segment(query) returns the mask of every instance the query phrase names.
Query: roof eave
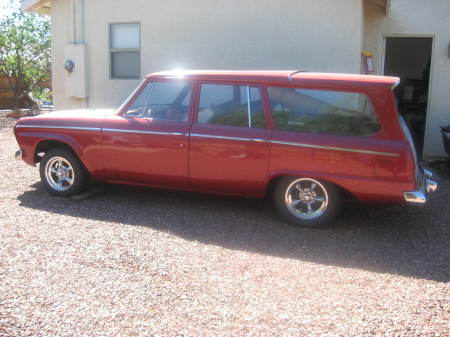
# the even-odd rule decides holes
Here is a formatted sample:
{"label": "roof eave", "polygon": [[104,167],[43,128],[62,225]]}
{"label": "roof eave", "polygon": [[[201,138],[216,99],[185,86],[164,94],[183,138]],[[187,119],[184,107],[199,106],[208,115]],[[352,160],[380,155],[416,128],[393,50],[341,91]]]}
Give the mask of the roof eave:
{"label": "roof eave", "polygon": [[368,2],[373,4],[378,7],[385,12],[386,15],[388,15],[390,7],[390,0],[368,0]]}
{"label": "roof eave", "polygon": [[22,0],[21,2],[21,6],[23,11],[31,12],[46,15],[51,15],[51,2],[48,0]]}

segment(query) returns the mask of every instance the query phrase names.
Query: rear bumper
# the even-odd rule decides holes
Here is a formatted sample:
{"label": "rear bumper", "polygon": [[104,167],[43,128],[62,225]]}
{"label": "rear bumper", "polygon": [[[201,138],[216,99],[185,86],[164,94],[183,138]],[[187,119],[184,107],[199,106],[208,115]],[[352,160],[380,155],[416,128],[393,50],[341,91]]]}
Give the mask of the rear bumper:
{"label": "rear bumper", "polygon": [[433,175],[430,170],[424,169],[421,180],[419,190],[415,191],[408,192],[404,192],[404,198],[406,202],[411,203],[416,203],[423,204],[427,202],[429,193],[435,192],[438,186],[437,182],[431,179]]}

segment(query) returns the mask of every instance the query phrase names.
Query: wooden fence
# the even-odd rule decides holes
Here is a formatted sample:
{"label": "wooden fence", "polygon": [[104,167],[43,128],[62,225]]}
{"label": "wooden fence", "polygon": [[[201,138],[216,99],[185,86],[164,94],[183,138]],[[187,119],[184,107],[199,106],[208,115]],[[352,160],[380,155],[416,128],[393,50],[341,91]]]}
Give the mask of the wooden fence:
{"label": "wooden fence", "polygon": [[[0,76],[0,110],[5,109],[14,109],[16,104],[15,95],[14,91],[10,89],[8,78]],[[18,108],[26,108],[30,106],[30,100],[26,96],[19,100],[19,104]],[[51,80],[41,84],[40,86],[44,88],[51,88]],[[15,87],[16,78],[10,78]]]}

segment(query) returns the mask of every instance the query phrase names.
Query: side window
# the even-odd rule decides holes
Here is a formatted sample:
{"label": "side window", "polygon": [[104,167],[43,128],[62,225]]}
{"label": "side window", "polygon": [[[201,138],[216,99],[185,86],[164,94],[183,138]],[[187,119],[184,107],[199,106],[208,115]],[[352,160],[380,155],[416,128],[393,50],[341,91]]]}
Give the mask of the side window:
{"label": "side window", "polygon": [[160,120],[187,121],[188,119],[192,86],[190,83],[182,82],[155,82],[153,83],[148,83],[146,87],[142,90],[140,94],[129,108],[126,114],[134,117],[151,118]]}
{"label": "side window", "polygon": [[241,127],[262,128],[266,126],[264,115],[263,106],[260,94],[259,89],[255,87],[231,85],[202,84],[201,89],[198,116],[198,123],[220,125]]}
{"label": "side window", "polygon": [[276,129],[328,134],[354,136],[366,136],[375,133],[380,130],[380,125],[378,121],[369,97],[366,94],[323,90],[295,89],[291,88],[271,87],[268,90],[269,97],[271,104],[273,117]]}

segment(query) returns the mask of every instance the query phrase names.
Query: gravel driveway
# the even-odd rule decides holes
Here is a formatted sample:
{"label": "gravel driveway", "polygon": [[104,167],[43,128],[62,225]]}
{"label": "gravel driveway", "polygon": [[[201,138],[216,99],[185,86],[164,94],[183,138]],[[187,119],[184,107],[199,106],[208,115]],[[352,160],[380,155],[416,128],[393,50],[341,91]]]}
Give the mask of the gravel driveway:
{"label": "gravel driveway", "polygon": [[278,220],[266,201],[211,196],[114,186],[97,187],[93,196],[78,201],[48,196],[39,182],[38,170],[11,159],[17,147],[12,134],[11,121],[0,118],[0,160],[2,172],[0,182],[0,336],[356,336],[450,336],[450,176],[440,180],[440,189],[427,207],[417,207],[347,204],[335,227],[322,230],[308,230],[289,227]]}

